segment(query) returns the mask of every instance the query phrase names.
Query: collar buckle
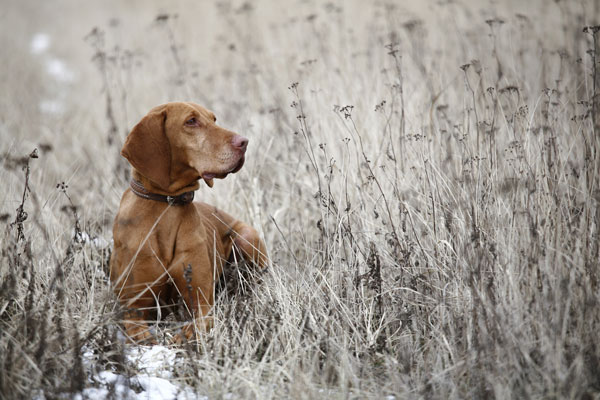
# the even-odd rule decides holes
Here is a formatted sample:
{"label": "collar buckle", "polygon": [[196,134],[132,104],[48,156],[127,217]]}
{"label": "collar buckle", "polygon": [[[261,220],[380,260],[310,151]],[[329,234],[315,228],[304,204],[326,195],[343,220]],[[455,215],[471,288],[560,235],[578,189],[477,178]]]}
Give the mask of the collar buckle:
{"label": "collar buckle", "polygon": [[153,193],[146,190],[142,184],[134,179],[130,180],[130,188],[134,194],[145,199],[150,200],[168,203],[170,206],[177,205],[184,205],[188,204],[192,202],[194,198],[194,191],[186,192],[176,196],[164,195]]}

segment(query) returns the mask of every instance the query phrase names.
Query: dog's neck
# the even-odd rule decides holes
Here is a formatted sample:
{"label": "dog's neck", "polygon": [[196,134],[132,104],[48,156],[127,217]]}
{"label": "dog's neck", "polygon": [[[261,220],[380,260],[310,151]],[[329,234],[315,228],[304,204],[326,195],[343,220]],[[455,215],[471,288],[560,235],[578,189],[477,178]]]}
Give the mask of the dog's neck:
{"label": "dog's neck", "polygon": [[[192,192],[198,190],[200,186],[199,181],[199,177],[191,181],[184,176],[176,181],[171,183],[167,191],[157,186],[151,181],[134,168],[132,168],[132,178],[141,183],[148,192],[169,196],[177,196],[186,192]],[[194,179],[194,177],[190,177],[190,179]]]}

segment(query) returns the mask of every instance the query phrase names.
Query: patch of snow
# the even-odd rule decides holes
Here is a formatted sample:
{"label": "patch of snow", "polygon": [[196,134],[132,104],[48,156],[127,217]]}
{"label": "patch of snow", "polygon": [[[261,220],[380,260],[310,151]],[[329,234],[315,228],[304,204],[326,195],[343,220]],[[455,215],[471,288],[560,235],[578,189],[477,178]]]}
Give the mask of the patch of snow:
{"label": "patch of snow", "polygon": [[153,346],[135,346],[130,348],[127,354],[127,360],[137,366],[140,371],[150,375],[168,379],[172,377],[172,368],[175,364],[176,358],[176,353],[171,349],[164,346],[157,345]]}
{"label": "patch of snow", "polygon": [[99,236],[93,239],[92,240],[92,244],[97,248],[98,248],[102,249],[108,247],[110,243],[107,241],[102,237]]}
{"label": "patch of snow", "polygon": [[149,398],[164,399],[176,399],[179,391],[179,388],[169,381],[169,380],[157,377],[146,376],[142,375],[138,375],[135,379],[139,385],[139,386],[143,388]]}
{"label": "patch of snow", "polygon": [[[99,249],[103,249],[111,245],[111,243],[107,241],[107,240],[100,236],[91,237],[86,231],[82,231],[78,234],[77,239],[82,243],[90,243],[95,247]],[[75,236],[75,232],[73,229],[73,236]]]}
{"label": "patch of snow", "polygon": [[53,95],[52,98],[42,99],[38,104],[40,111],[47,114],[56,115],[64,114],[65,110],[65,99],[67,96],[66,88],[77,79],[76,71],[69,67],[65,61],[55,56],[48,52],[51,42],[51,36],[45,33],[40,32],[33,35],[29,44],[31,54],[39,56],[40,65],[42,65],[47,75],[54,79],[60,85],[52,91]]}
{"label": "patch of snow", "polygon": [[43,100],[39,102],[39,107],[40,111],[50,114],[62,114],[65,110],[64,103],[60,101],[56,100]]}
{"label": "patch of snow", "polygon": [[[83,391],[83,394],[79,393],[73,396],[73,400],[84,400],[109,399],[109,390],[105,388],[88,388]],[[115,393],[114,398],[119,399],[125,397],[119,396]]]}
{"label": "patch of snow", "polygon": [[57,58],[53,58],[46,61],[46,72],[51,76],[57,80],[61,82],[68,83],[74,81],[75,77],[74,73],[65,63],[65,62]]}
{"label": "patch of snow", "polygon": [[50,44],[50,35],[43,33],[36,33],[32,38],[30,45],[30,52],[33,54],[41,54],[45,52],[48,48]]}
{"label": "patch of snow", "polygon": [[[140,373],[129,378],[111,371],[102,371],[90,377],[90,382],[96,386],[85,389],[81,392],[72,397],[78,400],[88,399],[93,400],[117,399],[124,400],[208,400],[208,397],[199,395],[190,386],[181,386],[172,380],[173,376],[173,369],[177,361],[177,354],[176,350],[163,346],[140,346],[133,345],[127,348],[125,355],[128,363]],[[83,356],[84,364],[89,369],[95,362],[97,357],[92,350],[84,348]]]}
{"label": "patch of snow", "polygon": [[[137,394],[130,386],[128,383],[126,378],[120,375],[107,371],[103,371],[93,378],[93,380],[102,385],[101,387],[88,388],[83,390],[82,394],[78,394],[73,398],[78,399],[107,399],[111,394],[118,399],[134,399]],[[109,389],[110,386],[112,390]]]}

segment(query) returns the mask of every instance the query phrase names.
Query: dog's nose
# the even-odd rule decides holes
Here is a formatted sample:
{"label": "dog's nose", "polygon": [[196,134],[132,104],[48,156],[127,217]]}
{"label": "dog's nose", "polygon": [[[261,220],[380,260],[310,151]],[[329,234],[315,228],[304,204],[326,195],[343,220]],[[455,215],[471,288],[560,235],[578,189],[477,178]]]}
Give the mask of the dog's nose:
{"label": "dog's nose", "polygon": [[239,135],[235,135],[232,139],[232,145],[236,148],[241,149],[239,150],[245,151],[248,144],[248,139],[244,137]]}

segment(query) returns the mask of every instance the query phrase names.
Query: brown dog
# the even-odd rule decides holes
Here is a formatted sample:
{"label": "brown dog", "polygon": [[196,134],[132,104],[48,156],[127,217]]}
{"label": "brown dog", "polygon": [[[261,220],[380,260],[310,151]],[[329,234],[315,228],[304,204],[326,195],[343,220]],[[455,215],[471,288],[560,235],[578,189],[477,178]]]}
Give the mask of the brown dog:
{"label": "brown dog", "polygon": [[213,305],[215,283],[236,247],[245,259],[262,268],[268,263],[265,246],[255,229],[210,205],[192,201],[201,178],[212,188],[214,178],[223,178],[230,173],[235,173],[242,167],[248,139],[217,126],[215,114],[194,103],[174,102],[153,108],[129,133],[121,153],[133,166],[131,186],[124,193],[113,227],[114,247],[110,262],[111,279],[117,294],[126,311],[124,324],[127,334],[132,341],[154,341],[147,324],[151,314],[159,310],[160,304],[173,304],[181,296],[194,321],[183,328],[183,335],[190,340],[197,331],[204,331],[212,327],[212,318],[208,315]]}

